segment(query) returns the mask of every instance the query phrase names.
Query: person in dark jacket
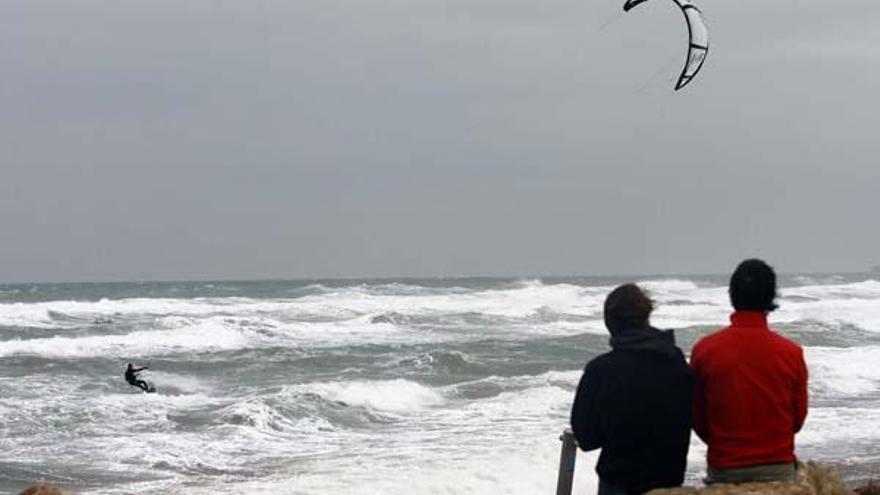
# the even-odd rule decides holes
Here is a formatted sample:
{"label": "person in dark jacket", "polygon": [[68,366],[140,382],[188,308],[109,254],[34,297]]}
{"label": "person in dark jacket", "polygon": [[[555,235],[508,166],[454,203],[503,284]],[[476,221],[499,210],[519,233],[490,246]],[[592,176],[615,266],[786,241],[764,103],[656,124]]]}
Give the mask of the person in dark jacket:
{"label": "person in dark jacket", "polygon": [[579,384],[571,414],[571,426],[580,448],[586,451],[602,448],[596,468],[599,479],[599,495],[637,495],[653,489],[679,486],[683,483],[690,440],[692,391],[693,381],[690,369],[681,350],[676,346],[673,331],[661,331],[650,326],[649,319],[654,305],[636,284],[626,284],[617,288],[607,296],[604,307],[605,324],[611,335],[611,351],[588,362]]}

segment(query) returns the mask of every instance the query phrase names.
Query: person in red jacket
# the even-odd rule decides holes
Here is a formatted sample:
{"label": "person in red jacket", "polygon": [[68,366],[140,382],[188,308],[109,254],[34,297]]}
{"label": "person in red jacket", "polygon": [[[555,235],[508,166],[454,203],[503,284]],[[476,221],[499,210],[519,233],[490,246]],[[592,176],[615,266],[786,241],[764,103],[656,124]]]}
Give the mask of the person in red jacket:
{"label": "person in red jacket", "polygon": [[751,259],[742,262],[730,278],[729,294],[734,310],[729,327],[701,339],[692,349],[691,364],[695,380],[693,408],[693,429],[708,446],[707,483],[790,480],[796,477],[796,457],[794,451],[794,436],[803,426],[807,413],[807,371],[801,347],[768,327],[767,314],[776,309],[776,276],[772,268],[761,260]]}

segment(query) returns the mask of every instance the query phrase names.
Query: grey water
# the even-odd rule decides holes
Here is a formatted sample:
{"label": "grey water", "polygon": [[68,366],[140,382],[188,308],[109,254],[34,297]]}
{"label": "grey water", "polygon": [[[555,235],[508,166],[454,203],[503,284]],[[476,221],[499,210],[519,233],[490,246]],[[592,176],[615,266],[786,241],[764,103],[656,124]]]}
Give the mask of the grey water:
{"label": "grey water", "polygon": [[[600,307],[608,290],[630,278],[573,277],[530,279],[423,279],[0,285],[0,493],[15,493],[36,480],[52,481],[83,494],[143,493],[524,494],[553,493],[560,433],[566,425],[573,391],[586,360],[608,350]],[[875,274],[782,276],[780,309],[770,317],[773,327],[804,345],[811,375],[811,410],[805,429],[798,437],[799,456],[836,464],[853,483],[879,472],[880,446],[880,285]],[[687,353],[697,338],[726,325],[729,313],[724,276],[636,277],[656,300],[655,326],[676,329],[679,344]],[[122,373],[127,362],[151,365],[144,377],[158,388],[148,395],[124,383]],[[594,453],[581,454],[575,484],[582,494],[595,486]],[[695,483],[703,475],[705,447],[694,437],[689,462],[688,480]]]}

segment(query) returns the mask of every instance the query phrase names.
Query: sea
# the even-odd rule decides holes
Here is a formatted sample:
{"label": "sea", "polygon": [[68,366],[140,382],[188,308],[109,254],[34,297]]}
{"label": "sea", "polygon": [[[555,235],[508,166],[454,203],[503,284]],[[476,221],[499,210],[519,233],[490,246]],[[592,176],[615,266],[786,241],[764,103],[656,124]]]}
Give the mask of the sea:
{"label": "sea", "polygon": [[[676,330],[678,343],[687,354],[697,339],[727,324],[730,312],[725,276],[516,278],[512,279],[459,278],[222,282],[196,282],[0,285],[0,493],[11,494],[41,479],[83,494],[554,495],[562,433],[567,426],[574,390],[586,361],[610,349],[602,315],[603,298],[618,284],[636,280],[656,302],[653,325]],[[880,473],[880,282],[877,274],[780,276],[780,307],[770,318],[773,328],[803,345],[810,373],[810,411],[804,430],[796,437],[799,458],[834,464],[853,485]],[[595,451],[577,456],[575,494],[596,493]],[[693,436],[686,483],[699,483],[705,472],[705,446]],[[143,375],[158,391],[147,394],[125,383],[122,372],[128,362],[150,367]]]}

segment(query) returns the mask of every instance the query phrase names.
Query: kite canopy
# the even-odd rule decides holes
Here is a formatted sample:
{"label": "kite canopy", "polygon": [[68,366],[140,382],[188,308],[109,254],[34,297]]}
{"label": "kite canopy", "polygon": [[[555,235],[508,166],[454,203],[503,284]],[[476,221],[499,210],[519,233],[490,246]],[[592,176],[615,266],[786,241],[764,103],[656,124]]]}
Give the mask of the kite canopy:
{"label": "kite canopy", "polygon": [[[685,65],[674,89],[679,90],[685,86],[697,75],[704,63],[709,49],[708,30],[702,16],[702,12],[689,0],[671,0],[679,6],[685,17],[689,33],[689,46]],[[624,6],[624,11],[628,11],[647,0],[627,0]]]}

